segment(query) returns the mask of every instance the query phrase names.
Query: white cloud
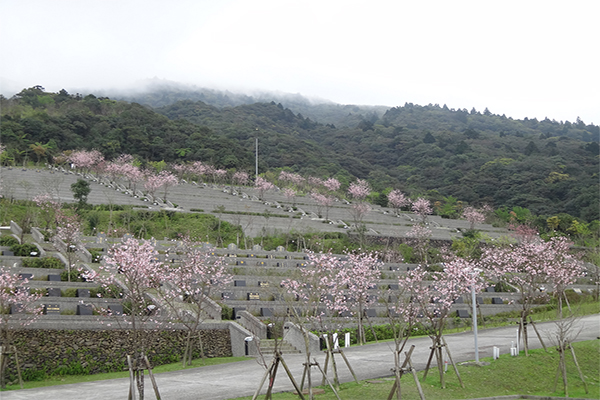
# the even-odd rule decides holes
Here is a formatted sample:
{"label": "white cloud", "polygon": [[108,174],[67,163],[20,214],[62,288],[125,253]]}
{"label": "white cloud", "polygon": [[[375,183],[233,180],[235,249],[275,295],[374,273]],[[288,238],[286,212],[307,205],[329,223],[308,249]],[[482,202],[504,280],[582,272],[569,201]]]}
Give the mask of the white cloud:
{"label": "white cloud", "polygon": [[504,1],[500,2],[462,1],[324,1],[308,0],[154,1],[5,1],[0,2],[0,31],[2,52],[1,77],[30,86],[39,84],[49,89],[124,87],[142,79],[155,77],[205,86],[235,89],[262,89],[316,96],[343,103],[401,105],[405,102],[447,104],[453,108],[485,109],[517,118],[530,117],[573,120],[580,115],[585,122],[600,123],[597,94],[600,90],[600,80],[595,65],[597,38],[595,17],[600,9],[597,1]]}

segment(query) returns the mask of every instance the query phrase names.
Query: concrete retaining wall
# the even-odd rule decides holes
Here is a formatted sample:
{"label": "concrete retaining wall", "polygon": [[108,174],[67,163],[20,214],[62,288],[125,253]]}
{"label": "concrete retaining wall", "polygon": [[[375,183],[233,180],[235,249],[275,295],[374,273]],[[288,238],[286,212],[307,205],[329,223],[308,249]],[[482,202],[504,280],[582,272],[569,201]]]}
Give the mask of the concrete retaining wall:
{"label": "concrete retaining wall", "polygon": [[[306,353],[306,347],[304,333],[302,328],[295,324],[290,322],[285,322],[284,327],[283,340],[289,343],[303,353]],[[317,354],[320,350],[320,341],[318,337],[312,333],[308,331],[309,339],[309,350],[311,354]]]}

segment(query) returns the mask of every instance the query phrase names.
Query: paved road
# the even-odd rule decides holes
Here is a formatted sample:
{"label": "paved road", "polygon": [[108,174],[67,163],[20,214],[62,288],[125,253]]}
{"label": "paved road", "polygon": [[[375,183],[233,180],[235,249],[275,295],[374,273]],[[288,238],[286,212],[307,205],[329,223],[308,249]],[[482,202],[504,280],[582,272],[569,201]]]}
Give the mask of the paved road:
{"label": "paved road", "polygon": [[[190,400],[194,399],[219,400],[252,395],[256,389],[264,373],[264,369],[252,358],[242,362],[158,374],[157,379],[162,398],[168,400]],[[127,396],[128,379],[116,379],[73,385],[69,385],[5,392],[0,393],[0,400],[34,400],[45,399],[78,400],[123,399]],[[392,344],[387,342],[346,349],[345,352],[359,379],[370,379],[391,376],[390,369],[393,365]],[[499,346],[501,354],[509,353],[510,347],[516,336],[516,326],[480,330],[478,336],[480,357],[492,357],[492,346]],[[455,362],[474,360],[473,336],[471,332],[445,336]],[[597,339],[600,335],[600,315],[593,315],[580,319],[577,324],[582,328],[577,340],[588,340]],[[426,338],[415,338],[408,342],[416,346],[412,358],[414,366],[418,369],[424,369],[429,353],[430,340]],[[285,360],[297,380],[301,380],[303,355],[286,355]],[[290,391],[293,387],[280,367],[275,386],[276,391]],[[537,324],[545,343],[557,325],[551,322]],[[342,362],[338,362],[342,382],[352,381],[352,377]],[[541,344],[533,332],[530,338],[530,348],[540,348]],[[147,379],[147,399],[154,399],[152,389]],[[322,365],[325,357],[319,353],[316,360]]]}

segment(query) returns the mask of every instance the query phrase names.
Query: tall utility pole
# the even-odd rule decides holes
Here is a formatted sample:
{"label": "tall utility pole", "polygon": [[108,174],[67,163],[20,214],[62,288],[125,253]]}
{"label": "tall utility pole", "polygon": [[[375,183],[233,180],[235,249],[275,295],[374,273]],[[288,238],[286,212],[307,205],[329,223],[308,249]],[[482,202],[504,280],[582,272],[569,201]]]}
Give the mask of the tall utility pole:
{"label": "tall utility pole", "polygon": [[256,137],[255,140],[255,180],[258,176],[258,137]]}

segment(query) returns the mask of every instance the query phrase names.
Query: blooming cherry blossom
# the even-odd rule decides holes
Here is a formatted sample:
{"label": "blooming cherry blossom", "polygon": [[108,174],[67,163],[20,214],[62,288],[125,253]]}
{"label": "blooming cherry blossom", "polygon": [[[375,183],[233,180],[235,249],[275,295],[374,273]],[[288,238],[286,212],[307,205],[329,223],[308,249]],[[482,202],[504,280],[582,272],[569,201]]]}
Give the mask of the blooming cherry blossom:
{"label": "blooming cherry blossom", "polygon": [[389,193],[387,197],[388,199],[388,203],[394,210],[397,215],[399,209],[406,206],[410,204],[410,201],[400,190],[396,189]]}

